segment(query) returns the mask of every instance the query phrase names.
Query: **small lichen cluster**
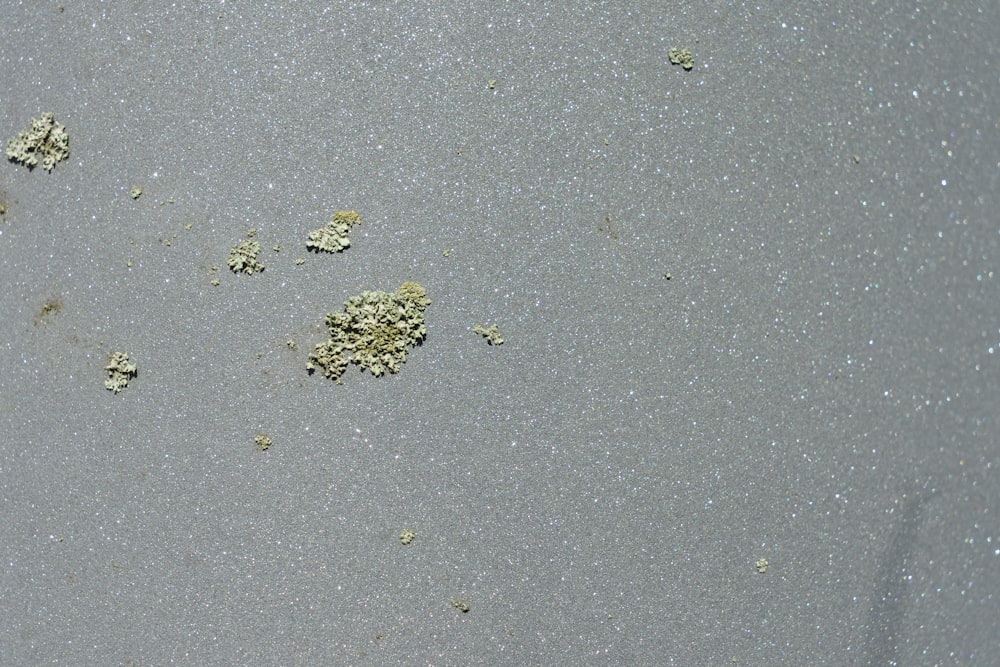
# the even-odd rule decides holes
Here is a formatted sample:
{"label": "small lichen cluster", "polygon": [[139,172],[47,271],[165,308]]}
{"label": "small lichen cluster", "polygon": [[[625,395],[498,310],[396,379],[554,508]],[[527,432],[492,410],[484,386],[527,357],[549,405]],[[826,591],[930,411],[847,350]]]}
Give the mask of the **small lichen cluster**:
{"label": "small lichen cluster", "polygon": [[252,273],[263,271],[265,267],[258,259],[261,248],[260,244],[253,238],[257,231],[252,229],[248,232],[247,239],[233,246],[227,261],[229,266],[234,273],[241,273],[254,274]]}
{"label": "small lichen cluster", "polygon": [[670,63],[674,65],[680,65],[686,70],[691,70],[694,66],[694,61],[693,56],[690,50],[685,48],[681,49],[675,47],[669,49],[668,56]]}
{"label": "small lichen cluster", "polygon": [[409,545],[415,539],[416,535],[415,531],[411,529],[403,529],[399,535],[400,542],[404,545]]}
{"label": "small lichen cluster", "polygon": [[65,126],[55,121],[53,112],[43,112],[40,118],[32,118],[30,128],[19,133],[17,137],[8,141],[6,155],[9,160],[22,164],[30,170],[38,164],[38,155],[42,157],[42,167],[50,172],[56,164],[69,156],[69,138],[65,130]]}
{"label": "small lichen cluster", "polygon": [[271,447],[273,443],[269,436],[263,433],[258,433],[255,437],[255,445],[258,450],[263,451],[267,451]]}
{"label": "small lichen cluster", "polygon": [[426,291],[417,283],[407,281],[394,293],[367,291],[346,301],[343,312],[327,314],[326,321],[331,339],[315,347],[308,360],[307,369],[312,372],[320,368],[325,376],[338,382],[350,362],[360,365],[377,377],[387,373],[397,373],[407,357],[407,349],[421,342],[426,335],[423,312],[431,302],[426,297]]}
{"label": "small lichen cluster", "polygon": [[137,375],[137,366],[129,361],[129,354],[122,352],[115,352],[109,356],[108,363],[104,369],[108,374],[108,379],[105,380],[105,387],[116,394],[126,387],[131,378]]}
{"label": "small lichen cluster", "polygon": [[477,325],[473,326],[472,331],[485,337],[487,341],[490,345],[500,345],[504,343],[504,339],[501,337],[498,325],[494,324],[489,327],[485,327],[481,325]]}
{"label": "small lichen cluster", "polygon": [[360,223],[360,217],[355,211],[337,211],[325,227],[311,231],[305,246],[310,250],[330,252],[340,252],[351,245],[348,236],[351,227]]}

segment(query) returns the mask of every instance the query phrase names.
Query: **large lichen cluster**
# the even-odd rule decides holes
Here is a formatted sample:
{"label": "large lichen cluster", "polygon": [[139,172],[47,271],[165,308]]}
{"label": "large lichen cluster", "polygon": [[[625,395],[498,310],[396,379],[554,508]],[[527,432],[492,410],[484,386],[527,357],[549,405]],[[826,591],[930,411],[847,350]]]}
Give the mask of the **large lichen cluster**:
{"label": "large lichen cluster", "polygon": [[55,121],[53,112],[43,112],[40,118],[32,118],[30,128],[19,133],[17,137],[8,141],[6,155],[9,160],[22,164],[30,170],[38,164],[38,157],[41,156],[43,168],[50,172],[57,163],[69,157],[69,139],[64,125]]}
{"label": "large lichen cluster", "polygon": [[316,346],[310,356],[306,368],[311,372],[320,368],[325,376],[338,382],[351,361],[368,370],[377,377],[387,373],[396,373],[406,360],[408,348],[420,343],[425,337],[424,311],[431,302],[426,297],[426,291],[416,282],[406,282],[394,293],[367,291],[346,301],[343,312],[329,313],[325,319],[331,339]]}
{"label": "large lichen cluster", "polygon": [[137,366],[129,361],[129,354],[122,352],[115,352],[110,355],[108,362],[104,369],[108,373],[108,377],[105,381],[105,387],[117,394],[128,385],[131,378],[137,375]]}
{"label": "large lichen cluster", "polygon": [[258,260],[258,256],[261,250],[261,246],[254,238],[256,230],[251,229],[248,233],[247,239],[233,246],[227,261],[230,268],[234,273],[243,273],[252,274],[264,270],[264,265]]}
{"label": "large lichen cluster", "polygon": [[336,211],[331,220],[325,227],[310,232],[306,244],[307,249],[328,252],[340,252],[351,245],[348,236],[351,227],[360,223],[360,217],[355,211]]}

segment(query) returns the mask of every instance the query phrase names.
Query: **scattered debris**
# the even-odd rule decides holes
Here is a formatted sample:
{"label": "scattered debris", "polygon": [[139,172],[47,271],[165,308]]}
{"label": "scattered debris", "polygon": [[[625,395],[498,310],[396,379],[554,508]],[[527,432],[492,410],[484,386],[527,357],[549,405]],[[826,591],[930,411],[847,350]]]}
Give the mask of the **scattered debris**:
{"label": "scattered debris", "polygon": [[348,235],[351,228],[361,222],[360,216],[355,211],[337,211],[330,222],[324,227],[310,232],[306,245],[307,249],[329,252],[340,252],[351,245]]}
{"label": "scattered debris", "polygon": [[227,263],[234,273],[241,273],[254,274],[252,273],[263,271],[265,267],[257,259],[261,249],[260,243],[253,239],[257,231],[252,229],[247,234],[248,238],[232,247]]}
{"label": "scattered debris", "polygon": [[65,130],[65,126],[55,121],[53,112],[43,112],[40,118],[32,118],[30,128],[19,133],[18,137],[8,141],[6,155],[10,161],[22,164],[31,170],[38,164],[38,155],[42,157],[42,167],[51,173],[55,164],[69,157],[69,138]]}
{"label": "scattered debris", "polygon": [[669,49],[668,56],[670,63],[674,65],[680,65],[686,70],[691,70],[694,66],[694,61],[693,56],[690,50],[685,48],[681,49],[675,47]]}
{"label": "scattered debris", "polygon": [[619,240],[619,235],[616,222],[613,226],[610,215],[605,215],[603,224],[599,225],[598,230],[607,235],[608,238],[612,240]]}
{"label": "scattered debris", "polygon": [[105,387],[117,394],[119,392],[127,386],[131,378],[137,376],[137,366],[129,361],[129,354],[122,352],[116,352],[111,354],[105,367],[109,377],[105,381]]}
{"label": "scattered debris", "polygon": [[130,190],[130,197],[135,200],[141,196],[143,192],[142,188],[138,186],[132,186]]}
{"label": "scattered debris", "polygon": [[500,345],[504,343],[504,339],[501,337],[498,325],[494,324],[489,327],[485,327],[480,325],[475,325],[472,329],[473,333],[479,334],[486,338],[488,343],[491,345]]}
{"label": "scattered debris", "polygon": [[327,314],[326,322],[331,338],[315,347],[309,358],[306,368],[311,372],[321,367],[325,376],[338,382],[350,362],[356,363],[377,377],[387,373],[397,373],[407,357],[407,348],[419,344],[425,338],[424,311],[431,302],[426,297],[426,292],[418,283],[407,281],[394,293],[367,291],[346,301],[343,312]]}
{"label": "scattered debris", "polygon": [[54,297],[44,302],[34,320],[34,325],[37,326],[42,323],[46,323],[49,317],[50,316],[58,314],[62,309],[63,305],[60,299],[56,297]]}
{"label": "scattered debris", "polygon": [[403,529],[399,535],[399,539],[403,545],[408,545],[415,539],[416,535],[415,531],[408,529]]}

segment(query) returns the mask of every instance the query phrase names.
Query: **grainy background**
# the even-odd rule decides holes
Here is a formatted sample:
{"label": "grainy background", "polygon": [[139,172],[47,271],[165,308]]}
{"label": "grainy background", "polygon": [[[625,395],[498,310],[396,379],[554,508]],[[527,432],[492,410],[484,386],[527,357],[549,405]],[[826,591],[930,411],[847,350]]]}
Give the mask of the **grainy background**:
{"label": "grainy background", "polygon": [[[1000,652],[999,377],[1000,353],[998,4],[635,2],[229,2],[8,2],[0,26],[0,107],[5,140],[47,110],[69,129],[72,155],[50,173],[0,163],[6,213],[0,221],[0,504],[0,663],[7,665],[431,664],[986,665]],[[350,368],[341,386],[304,372],[307,351],[323,338],[323,316],[363,289],[395,290],[406,279],[428,288],[428,336],[398,375],[377,379]],[[363,220],[343,255],[306,254],[305,237],[339,209],[357,209]],[[230,274],[225,255],[253,227],[264,248],[264,274]],[[129,351],[140,375],[118,396],[102,388],[105,359],[114,350]],[[688,73],[667,61],[670,46],[691,48],[697,65]],[[490,348],[470,327],[497,322],[507,342]],[[253,448],[260,431],[275,441],[269,452]],[[401,528],[417,531],[412,545],[399,544]]]}

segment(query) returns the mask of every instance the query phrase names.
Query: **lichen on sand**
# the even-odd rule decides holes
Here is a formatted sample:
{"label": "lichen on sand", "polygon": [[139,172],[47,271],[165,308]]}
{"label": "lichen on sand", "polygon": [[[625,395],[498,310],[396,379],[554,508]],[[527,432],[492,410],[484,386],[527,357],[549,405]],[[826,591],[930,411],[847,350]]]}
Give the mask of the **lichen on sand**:
{"label": "lichen on sand", "polygon": [[137,376],[137,368],[136,364],[130,362],[128,353],[123,352],[116,352],[109,355],[108,363],[103,369],[108,373],[108,377],[105,381],[105,387],[117,394],[128,385],[131,378]]}
{"label": "lichen on sand", "polygon": [[693,55],[689,49],[673,47],[669,49],[668,58],[671,64],[681,66],[686,70],[691,70],[694,66],[694,60]]}
{"label": "lichen on sand", "polygon": [[349,363],[355,363],[378,377],[386,373],[397,373],[406,360],[408,348],[421,343],[425,337],[424,311],[431,302],[426,297],[426,291],[416,282],[406,282],[395,292],[367,291],[346,301],[342,312],[329,313],[325,319],[331,339],[317,345],[309,356],[307,368],[310,372],[321,370],[325,376],[338,382]]}
{"label": "lichen on sand", "polygon": [[360,217],[355,211],[337,211],[325,227],[311,231],[306,242],[307,249],[328,252],[340,252],[350,246],[348,235],[352,227],[360,223]]}
{"label": "lichen on sand", "polygon": [[261,248],[260,243],[253,238],[255,235],[255,230],[249,230],[247,239],[233,246],[231,249],[227,262],[231,270],[235,273],[244,273],[251,274],[263,271],[265,267],[258,259]]}
{"label": "lichen on sand", "polygon": [[38,164],[38,157],[41,156],[43,169],[51,172],[55,164],[69,157],[69,140],[65,126],[55,121],[53,112],[43,112],[40,118],[32,118],[29,129],[20,132],[17,137],[8,141],[6,155],[10,161],[22,164],[30,170]]}
{"label": "lichen on sand", "polygon": [[481,325],[474,325],[471,331],[484,337],[490,345],[501,345],[505,342],[501,335],[498,325],[494,324],[488,327]]}

